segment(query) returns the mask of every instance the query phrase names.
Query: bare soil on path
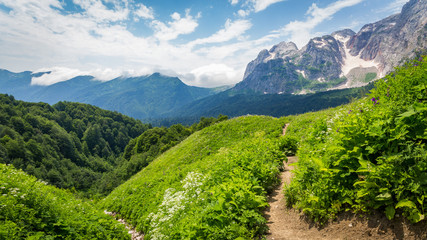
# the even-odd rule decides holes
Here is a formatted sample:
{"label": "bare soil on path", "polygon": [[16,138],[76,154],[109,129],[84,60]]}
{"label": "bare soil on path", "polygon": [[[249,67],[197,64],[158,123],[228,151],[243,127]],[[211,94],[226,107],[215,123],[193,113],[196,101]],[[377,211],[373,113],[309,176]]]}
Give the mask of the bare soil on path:
{"label": "bare soil on path", "polygon": [[[427,239],[427,225],[426,220],[416,224],[410,224],[401,214],[391,221],[386,218],[384,213],[378,212],[368,215],[360,216],[353,213],[346,212],[338,215],[336,220],[326,223],[323,227],[314,223],[297,210],[287,207],[283,193],[283,189],[285,185],[290,183],[292,178],[292,171],[295,167],[291,164],[299,160],[296,156],[288,157],[288,163],[285,163],[285,170],[280,174],[281,183],[268,198],[269,206],[264,213],[268,223],[267,224],[270,230],[266,237],[270,240],[283,240],[287,239],[291,240],[310,239],[347,239],[345,240],[368,239]],[[285,126],[283,134],[287,131]]]}

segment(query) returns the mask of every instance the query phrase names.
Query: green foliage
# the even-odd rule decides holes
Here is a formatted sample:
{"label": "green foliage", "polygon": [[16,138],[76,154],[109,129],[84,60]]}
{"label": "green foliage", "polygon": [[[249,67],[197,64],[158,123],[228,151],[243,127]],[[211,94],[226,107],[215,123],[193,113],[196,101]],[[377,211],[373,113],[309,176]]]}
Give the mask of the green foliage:
{"label": "green foliage", "polygon": [[97,189],[96,185],[104,173],[111,171],[117,166],[123,152],[130,139],[137,137],[150,127],[141,122],[117,113],[108,111],[89,105],[76,103],[60,102],[53,106],[43,103],[29,103],[15,100],[12,96],[0,95],[0,163],[12,164],[17,168],[21,169],[34,176],[62,188],[71,188],[86,192],[93,192]]}
{"label": "green foliage", "polygon": [[0,239],[131,239],[124,226],[94,207],[90,202],[75,199],[71,193],[46,185],[47,183],[39,180],[20,171],[9,165],[0,164]]}
{"label": "green foliage", "polygon": [[208,118],[202,117],[199,123],[195,123],[190,127],[186,127],[180,124],[174,125],[168,128],[164,127],[157,127],[149,129],[136,138],[131,140],[125,148],[123,159],[113,171],[104,174],[102,178],[96,186],[97,193],[104,195],[108,194],[116,187],[124,182],[145,167],[157,157],[172,147],[176,145],[193,133],[213,124],[226,120],[228,117],[220,114],[217,119],[212,117]]}
{"label": "green foliage", "polygon": [[265,195],[278,181],[277,175],[285,157],[280,150],[279,138],[284,119],[280,120],[269,117],[261,117],[249,116],[236,118],[210,126],[189,136],[181,143],[161,155],[127,182],[118,187],[100,203],[101,207],[117,212],[123,217],[145,233],[147,238],[154,239],[235,239],[239,237],[246,239],[254,238],[266,232],[266,221],[261,212],[267,204]]}
{"label": "green foliage", "polygon": [[284,152],[286,156],[293,156],[296,154],[298,146],[298,142],[296,138],[288,135],[284,135],[286,136],[281,136],[279,140],[279,149],[283,152]]}
{"label": "green foliage", "polygon": [[427,130],[427,62],[425,58],[410,62],[377,82],[369,97],[335,109],[331,109],[317,113],[298,116],[293,119],[288,130],[289,136],[299,139],[298,162],[294,180],[286,189],[285,194],[289,204],[297,207],[316,220],[322,221],[334,216],[338,212],[343,210],[366,211],[373,209],[383,210],[388,218],[392,220],[397,210],[414,223],[425,219],[427,203]]}

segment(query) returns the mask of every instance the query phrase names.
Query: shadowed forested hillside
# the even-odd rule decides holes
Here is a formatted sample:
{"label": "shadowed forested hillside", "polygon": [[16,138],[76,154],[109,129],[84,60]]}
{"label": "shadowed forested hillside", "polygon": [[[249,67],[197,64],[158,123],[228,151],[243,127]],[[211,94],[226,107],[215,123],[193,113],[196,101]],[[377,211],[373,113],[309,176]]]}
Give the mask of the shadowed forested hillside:
{"label": "shadowed forested hillside", "polygon": [[53,106],[43,103],[29,103],[15,100],[13,96],[0,95],[0,162],[13,165],[25,171],[58,187],[65,188],[71,188],[81,191],[88,191],[95,182],[100,179],[103,173],[110,171],[116,167],[121,155],[129,141],[147,130],[150,126],[118,113],[104,110],[90,105],[75,103],[61,102]]}

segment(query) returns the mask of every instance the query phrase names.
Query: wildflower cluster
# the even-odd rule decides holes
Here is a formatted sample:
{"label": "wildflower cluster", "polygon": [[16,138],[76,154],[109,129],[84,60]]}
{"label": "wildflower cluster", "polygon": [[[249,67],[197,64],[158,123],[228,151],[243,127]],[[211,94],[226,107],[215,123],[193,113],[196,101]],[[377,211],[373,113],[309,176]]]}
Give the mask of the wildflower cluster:
{"label": "wildflower cluster", "polygon": [[173,225],[173,223],[177,218],[181,217],[183,212],[188,206],[197,201],[199,196],[202,191],[202,186],[206,179],[202,174],[195,172],[189,172],[185,178],[181,181],[183,190],[181,191],[177,191],[172,188],[166,189],[164,194],[162,203],[159,205],[157,213],[152,213],[149,215],[151,232],[150,233],[151,239],[157,240],[158,239],[168,239],[171,237],[168,233]]}
{"label": "wildflower cluster", "polygon": [[373,102],[373,106],[374,105],[378,104],[379,97],[375,98],[374,96],[371,100]]}

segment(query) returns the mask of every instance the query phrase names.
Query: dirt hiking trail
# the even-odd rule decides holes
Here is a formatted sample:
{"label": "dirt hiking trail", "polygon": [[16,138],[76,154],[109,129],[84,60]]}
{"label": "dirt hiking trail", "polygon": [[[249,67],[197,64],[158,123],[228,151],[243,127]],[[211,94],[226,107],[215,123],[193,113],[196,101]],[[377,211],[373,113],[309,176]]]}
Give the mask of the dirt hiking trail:
{"label": "dirt hiking trail", "polygon": [[[285,169],[280,175],[281,183],[268,198],[269,206],[264,213],[268,223],[267,224],[270,230],[266,238],[272,240],[329,239],[341,239],[345,240],[368,239],[427,239],[427,226],[425,221],[412,225],[402,216],[397,217],[390,222],[381,211],[368,216],[359,216],[355,214],[347,212],[339,215],[336,220],[328,222],[325,226],[321,227],[314,223],[297,210],[286,207],[286,204],[283,193],[283,189],[285,185],[290,183],[292,179],[292,171],[295,167],[291,164],[298,161],[298,157],[290,156],[285,164]],[[289,124],[287,124],[283,129],[283,135],[286,134],[286,130]]]}

